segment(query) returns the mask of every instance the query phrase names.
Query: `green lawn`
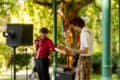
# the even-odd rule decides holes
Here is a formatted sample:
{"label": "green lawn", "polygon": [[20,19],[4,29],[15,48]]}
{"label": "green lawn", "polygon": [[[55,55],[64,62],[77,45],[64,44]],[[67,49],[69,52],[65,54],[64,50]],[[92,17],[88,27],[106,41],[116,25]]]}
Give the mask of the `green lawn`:
{"label": "green lawn", "polygon": [[91,76],[92,80],[100,80],[101,76],[100,74],[92,74],[92,78]]}
{"label": "green lawn", "polygon": [[0,74],[0,79],[4,79],[12,77],[9,75],[4,75]]}
{"label": "green lawn", "polygon": [[[92,74],[92,78],[91,76],[92,79],[90,80],[101,80],[101,75],[99,74]],[[10,78],[12,76],[8,75],[0,75],[0,79],[6,78]],[[112,75],[112,80],[117,80],[117,75],[115,74]]]}
{"label": "green lawn", "polygon": [[[101,80],[101,75],[99,74],[92,74],[92,79],[90,80]],[[115,74],[112,75],[112,80],[117,80],[117,75]]]}

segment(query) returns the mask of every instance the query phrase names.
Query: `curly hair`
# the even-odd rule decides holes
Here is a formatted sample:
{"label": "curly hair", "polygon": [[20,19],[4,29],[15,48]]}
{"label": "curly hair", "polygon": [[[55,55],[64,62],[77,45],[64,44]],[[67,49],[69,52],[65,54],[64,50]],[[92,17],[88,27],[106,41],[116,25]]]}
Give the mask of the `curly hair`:
{"label": "curly hair", "polygon": [[70,24],[72,24],[81,28],[83,28],[85,26],[85,22],[82,18],[78,17],[76,17],[72,19],[69,23]]}

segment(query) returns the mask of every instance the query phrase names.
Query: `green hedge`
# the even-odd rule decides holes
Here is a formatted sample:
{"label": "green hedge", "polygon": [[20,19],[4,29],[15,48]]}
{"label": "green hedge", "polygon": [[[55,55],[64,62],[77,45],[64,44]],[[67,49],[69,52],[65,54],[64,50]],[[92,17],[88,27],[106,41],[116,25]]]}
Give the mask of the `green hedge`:
{"label": "green hedge", "polygon": [[101,66],[102,62],[101,64],[102,59],[100,58],[102,58],[101,53],[96,53],[92,55],[92,63],[93,73],[101,73]]}
{"label": "green hedge", "polygon": [[[19,53],[21,54],[16,54],[16,63],[17,69],[23,69],[27,66],[26,65],[29,67],[31,56],[31,54],[25,54]],[[101,53],[95,53],[94,55],[93,53],[92,59],[92,63],[93,73],[101,73],[102,58],[102,57]],[[117,72],[117,59],[118,61],[117,55],[113,54],[115,55],[112,55],[112,64],[113,68],[112,66],[112,72],[115,73]],[[59,55],[58,58],[58,63],[61,64],[66,64],[66,59],[65,55]],[[11,63],[13,66],[13,60],[12,62],[13,57],[12,56],[10,61],[10,58],[8,62],[7,60],[7,65],[6,66],[10,67]],[[51,61],[51,65],[52,63],[54,61]]]}
{"label": "green hedge", "polygon": [[[102,53],[98,52],[100,53],[97,53],[93,54],[92,59],[92,63],[93,73],[101,73],[102,65]],[[117,73],[117,67],[118,55],[117,57],[116,53],[111,53],[113,54],[112,57],[112,73]]]}
{"label": "green hedge", "polygon": [[[19,69],[24,69],[27,65],[29,67],[31,56],[31,54],[16,54],[16,68]],[[12,57],[10,62],[10,66],[12,64],[13,66],[13,57]]]}

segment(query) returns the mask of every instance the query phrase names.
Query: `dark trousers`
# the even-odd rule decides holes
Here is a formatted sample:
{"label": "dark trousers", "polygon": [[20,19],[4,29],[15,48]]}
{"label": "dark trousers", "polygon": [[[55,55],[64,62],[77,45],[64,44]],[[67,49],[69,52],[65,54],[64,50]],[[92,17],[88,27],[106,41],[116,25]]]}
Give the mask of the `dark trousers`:
{"label": "dark trousers", "polygon": [[40,58],[36,60],[37,65],[36,63],[36,65],[39,78],[39,80],[50,80],[49,73],[49,59],[48,58],[42,59]]}

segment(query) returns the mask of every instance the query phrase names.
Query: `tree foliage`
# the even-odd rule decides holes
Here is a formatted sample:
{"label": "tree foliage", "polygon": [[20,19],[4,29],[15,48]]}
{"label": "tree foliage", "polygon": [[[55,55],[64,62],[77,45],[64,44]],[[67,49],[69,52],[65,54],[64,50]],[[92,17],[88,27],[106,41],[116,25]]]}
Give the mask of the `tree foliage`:
{"label": "tree foliage", "polygon": [[[34,41],[39,35],[39,29],[42,27],[46,27],[50,30],[50,34],[47,36],[50,36],[51,40],[53,37],[53,17],[52,4],[52,0],[0,0],[0,34],[6,29],[6,24],[9,23],[32,23],[34,26]],[[88,17],[87,24],[88,27],[91,28],[94,33],[95,39],[95,53],[102,52],[102,22],[102,16],[101,1],[99,0],[62,0],[58,0],[58,8],[60,8],[64,13],[67,19],[69,19],[73,16],[77,16],[76,15],[84,17]],[[112,36],[112,50],[114,53],[118,53],[119,35],[118,26],[119,28],[119,5],[117,0],[112,0],[111,14],[111,18]],[[62,24],[61,20],[59,23],[58,21],[58,42],[60,42],[64,40],[64,39],[61,32],[62,30],[61,26]],[[1,50],[0,54],[5,54],[5,51],[9,50],[8,51],[10,52],[9,48],[6,46],[4,49],[0,45],[0,49],[2,49],[4,50]],[[2,45],[5,44],[5,39],[0,35],[1,38],[0,40],[0,44]],[[73,1],[75,1],[74,5],[73,2]],[[81,1],[82,2],[77,2],[77,1]],[[60,18],[59,16],[58,18]],[[2,26],[2,30],[1,28]]]}
{"label": "tree foliage", "polygon": [[[93,2],[95,1],[93,0],[55,0],[57,1],[58,9],[61,9],[64,14],[65,17],[68,22],[73,18],[78,15],[80,9]],[[33,0],[34,2],[39,4],[42,5],[49,7],[51,7],[53,2],[55,1],[53,0]]]}

